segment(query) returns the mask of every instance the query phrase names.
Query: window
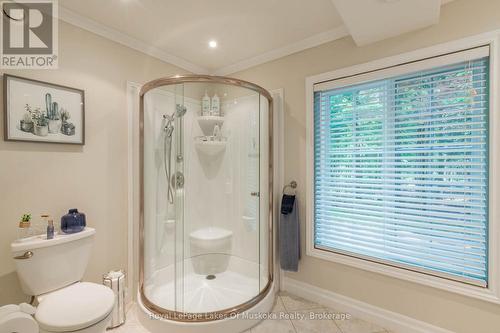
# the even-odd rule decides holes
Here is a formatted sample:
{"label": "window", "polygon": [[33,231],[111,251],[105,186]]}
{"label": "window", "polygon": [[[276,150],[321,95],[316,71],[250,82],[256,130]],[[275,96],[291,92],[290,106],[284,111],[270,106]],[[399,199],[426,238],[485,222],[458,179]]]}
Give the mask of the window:
{"label": "window", "polygon": [[320,83],[314,85],[314,123],[313,242],[316,249],[359,258],[483,287],[488,287],[488,171],[489,59],[489,47],[480,47],[475,49]]}

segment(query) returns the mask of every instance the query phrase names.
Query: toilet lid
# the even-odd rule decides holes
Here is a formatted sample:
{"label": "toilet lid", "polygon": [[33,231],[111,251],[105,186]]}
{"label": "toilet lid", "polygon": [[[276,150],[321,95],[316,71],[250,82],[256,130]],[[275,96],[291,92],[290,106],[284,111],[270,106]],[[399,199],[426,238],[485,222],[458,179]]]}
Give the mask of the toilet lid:
{"label": "toilet lid", "polygon": [[113,291],[109,288],[102,285],[86,282],[81,282],[66,287],[44,296],[37,309],[35,317],[41,328],[47,331],[56,332],[74,331],[89,327],[99,322],[108,316],[112,310],[115,303],[115,297]]}

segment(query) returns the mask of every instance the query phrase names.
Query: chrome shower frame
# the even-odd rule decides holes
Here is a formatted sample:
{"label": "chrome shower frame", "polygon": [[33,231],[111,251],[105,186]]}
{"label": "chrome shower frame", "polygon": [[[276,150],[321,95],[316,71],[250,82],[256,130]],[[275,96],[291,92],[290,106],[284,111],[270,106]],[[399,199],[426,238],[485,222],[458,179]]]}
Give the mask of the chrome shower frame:
{"label": "chrome shower frame", "polygon": [[[140,186],[140,208],[139,231],[139,292],[141,301],[148,310],[161,318],[181,322],[207,322],[220,320],[230,318],[251,308],[265,298],[270,291],[274,281],[274,248],[273,185],[273,99],[270,93],[265,89],[257,85],[247,81],[231,78],[219,76],[201,75],[178,75],[173,77],[156,79],[143,85],[140,92],[140,106],[139,123],[140,129],[139,138],[140,154],[139,158]],[[269,164],[268,168],[269,176],[269,185],[268,183],[269,199],[268,236],[268,280],[266,285],[257,296],[237,306],[213,312],[199,313],[191,313],[174,311],[163,308],[155,304],[148,299],[144,292],[144,179],[144,97],[147,92],[159,87],[173,85],[184,83],[208,83],[225,84],[249,89],[258,93],[268,100],[268,106]]]}

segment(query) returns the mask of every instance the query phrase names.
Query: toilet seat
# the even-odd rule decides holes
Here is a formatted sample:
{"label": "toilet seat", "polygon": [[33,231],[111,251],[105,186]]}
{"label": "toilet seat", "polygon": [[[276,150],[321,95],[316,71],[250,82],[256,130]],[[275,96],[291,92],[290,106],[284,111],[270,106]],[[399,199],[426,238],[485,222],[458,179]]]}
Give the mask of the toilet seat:
{"label": "toilet seat", "polygon": [[109,316],[115,303],[115,296],[111,289],[102,285],[86,282],[79,282],[51,293],[42,296],[36,312],[35,317],[40,327],[43,331],[54,332],[65,332],[81,330],[89,327],[100,322]]}

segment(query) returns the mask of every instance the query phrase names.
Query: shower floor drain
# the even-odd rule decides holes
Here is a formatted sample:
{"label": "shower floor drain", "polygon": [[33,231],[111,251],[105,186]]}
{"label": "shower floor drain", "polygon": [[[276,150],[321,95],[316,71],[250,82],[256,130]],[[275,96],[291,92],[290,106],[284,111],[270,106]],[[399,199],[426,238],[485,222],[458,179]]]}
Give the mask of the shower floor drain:
{"label": "shower floor drain", "polygon": [[206,278],[208,280],[212,280],[216,278],[216,276],[211,274],[212,275],[207,275]]}

